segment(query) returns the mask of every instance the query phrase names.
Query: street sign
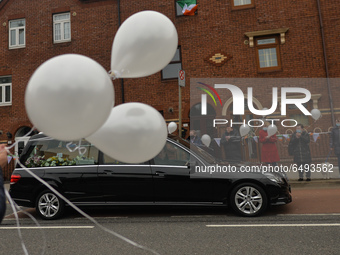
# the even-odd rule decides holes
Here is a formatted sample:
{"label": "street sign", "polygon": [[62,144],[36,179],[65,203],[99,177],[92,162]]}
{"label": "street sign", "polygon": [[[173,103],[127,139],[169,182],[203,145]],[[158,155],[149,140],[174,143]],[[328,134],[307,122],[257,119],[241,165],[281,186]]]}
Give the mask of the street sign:
{"label": "street sign", "polygon": [[185,71],[183,70],[179,70],[178,75],[178,85],[182,87],[185,87]]}

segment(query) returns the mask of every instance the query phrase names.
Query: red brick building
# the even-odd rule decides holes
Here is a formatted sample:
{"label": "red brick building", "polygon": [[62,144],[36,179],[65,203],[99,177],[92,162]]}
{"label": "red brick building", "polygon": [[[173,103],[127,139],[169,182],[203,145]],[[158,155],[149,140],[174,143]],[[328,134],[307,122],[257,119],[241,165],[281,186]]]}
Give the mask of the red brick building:
{"label": "red brick building", "polygon": [[[179,37],[179,46],[178,53],[168,69],[145,78],[117,80],[113,82],[116,95],[116,104],[134,101],[147,103],[162,112],[166,121],[178,121],[178,82],[173,71],[179,67],[186,71],[186,87],[182,89],[182,113],[183,123],[190,123],[190,78],[338,78],[340,74],[338,62],[340,55],[340,2],[320,0],[285,1],[273,0],[221,0],[215,1],[197,0],[198,10],[194,16],[182,16],[174,0],[123,1],[112,0],[3,0],[0,3],[0,100],[0,126],[2,142],[13,141],[27,132],[32,126],[27,117],[24,104],[25,88],[31,75],[38,66],[54,56],[67,53],[83,54],[99,62],[106,70],[110,70],[111,49],[113,40],[120,23],[136,12],[144,10],[153,10],[163,13],[172,20],[177,29]],[[308,104],[309,111],[317,106],[323,114],[323,123],[316,125],[326,132],[332,124],[332,116],[340,117],[340,90],[338,82],[325,82],[323,85],[310,85],[307,89],[311,92],[313,100]],[[254,89],[254,96],[264,107],[270,107],[272,85]],[[330,104],[330,94],[334,105]],[[246,87],[241,88],[246,94]]]}

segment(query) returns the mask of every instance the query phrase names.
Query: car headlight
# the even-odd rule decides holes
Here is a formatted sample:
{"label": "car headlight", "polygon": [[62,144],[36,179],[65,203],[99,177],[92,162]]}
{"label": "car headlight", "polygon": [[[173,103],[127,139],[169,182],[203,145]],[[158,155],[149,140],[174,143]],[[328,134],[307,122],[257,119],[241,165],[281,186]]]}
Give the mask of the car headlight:
{"label": "car headlight", "polygon": [[279,176],[272,173],[264,173],[265,176],[272,181],[276,183],[282,183],[282,178]]}

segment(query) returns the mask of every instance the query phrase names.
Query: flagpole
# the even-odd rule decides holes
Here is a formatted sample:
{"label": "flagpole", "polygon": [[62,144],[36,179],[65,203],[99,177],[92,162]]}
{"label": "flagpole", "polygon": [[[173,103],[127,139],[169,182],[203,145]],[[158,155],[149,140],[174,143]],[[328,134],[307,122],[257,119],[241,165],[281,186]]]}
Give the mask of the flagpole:
{"label": "flagpole", "polygon": [[181,86],[177,86],[179,87],[179,125],[178,130],[179,128],[178,134],[179,132],[179,137],[182,137],[182,103],[181,96],[182,98],[181,93]]}

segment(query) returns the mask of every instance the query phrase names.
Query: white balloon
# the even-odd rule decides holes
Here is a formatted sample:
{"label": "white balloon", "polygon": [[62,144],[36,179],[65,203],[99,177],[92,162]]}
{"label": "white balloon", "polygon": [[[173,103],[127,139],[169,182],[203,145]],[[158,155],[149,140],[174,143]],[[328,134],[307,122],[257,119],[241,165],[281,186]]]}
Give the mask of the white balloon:
{"label": "white balloon", "polygon": [[68,141],[73,140],[77,140],[90,135],[103,125],[110,113],[114,103],[114,92],[113,85],[109,76],[103,67],[92,59],[85,56],[74,54],[65,54],[53,58],[43,63],[33,74],[28,83],[25,94],[25,104],[28,117],[35,127],[47,135],[56,139]]}
{"label": "white balloon", "polygon": [[250,127],[246,124],[242,125],[240,127],[240,134],[242,137],[247,135],[250,131]]}
{"label": "white balloon", "polygon": [[177,130],[177,124],[174,122],[170,122],[168,126],[168,130],[169,134],[171,134]]}
{"label": "white balloon", "polygon": [[209,135],[205,134],[201,137],[201,139],[202,143],[206,146],[209,147],[211,142],[211,139]]}
{"label": "white balloon", "polygon": [[169,18],[162,14],[154,11],[142,11],[131,16],[126,20],[125,20],[116,33],[112,47],[111,58],[111,70],[114,76],[121,78],[132,78],[148,76],[162,70],[173,58],[177,49],[178,41],[178,37],[176,29],[174,25]]}
{"label": "white balloon", "polygon": [[86,139],[110,157],[119,161],[129,163],[141,163],[151,159],[157,155],[158,155],[165,145],[167,136],[167,127],[164,119],[160,113],[155,109],[148,105],[140,103],[124,103],[113,108],[108,119],[100,129]]}
{"label": "white balloon", "polygon": [[311,114],[312,114],[312,118],[315,120],[317,120],[321,117],[321,113],[320,110],[316,109],[312,109]]}
{"label": "white balloon", "polygon": [[267,130],[268,136],[272,136],[275,135],[278,129],[277,129],[276,125],[272,124],[273,125],[269,125]]}

